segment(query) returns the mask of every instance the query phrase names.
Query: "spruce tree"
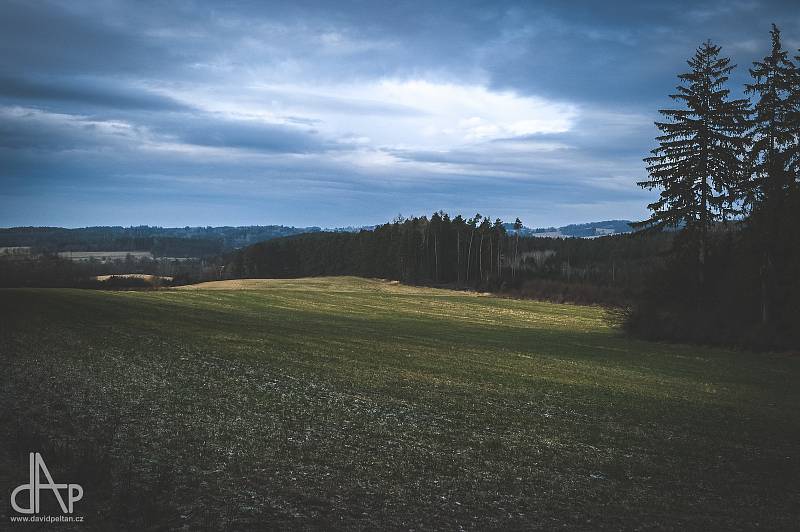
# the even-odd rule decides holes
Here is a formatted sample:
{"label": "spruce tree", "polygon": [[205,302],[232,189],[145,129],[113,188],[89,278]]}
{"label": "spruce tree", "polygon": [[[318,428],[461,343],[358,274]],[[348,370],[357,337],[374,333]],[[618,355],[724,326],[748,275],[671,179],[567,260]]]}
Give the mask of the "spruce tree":
{"label": "spruce tree", "polygon": [[747,184],[749,202],[756,208],[762,207],[765,211],[777,206],[793,184],[792,167],[792,156],[797,148],[797,134],[795,120],[797,69],[788,56],[788,52],[782,49],[779,29],[773,24],[771,32],[772,46],[771,53],[762,60],[754,62],[750,73],[754,81],[746,86],[746,93],[755,95],[757,99],[754,106],[753,126],[751,131],[752,143],[750,158],[752,174]]}
{"label": "spruce tree", "polygon": [[725,87],[729,74],[735,67],[728,58],[720,57],[721,48],[708,40],[698,48],[692,58],[687,61],[692,71],[678,76],[680,82],[671,98],[683,104],[682,109],[665,109],[659,111],[667,120],[655,123],[662,134],[655,138],[659,144],[646,159],[649,178],[637,184],[644,189],[661,189],[659,199],[648,206],[652,213],[648,220],[634,225],[640,228],[682,228],[690,238],[682,240],[696,247],[699,266],[699,278],[702,285],[707,251],[707,233],[712,224],[725,218],[735,208],[743,175],[741,159],[745,142],[743,136],[748,124],[748,101],[741,99],[731,99],[729,90]]}
{"label": "spruce tree", "polygon": [[790,219],[788,211],[790,204],[789,199],[796,186],[798,147],[797,105],[798,71],[781,44],[780,31],[773,23],[771,33],[772,48],[770,54],[759,61],[754,62],[750,72],[754,82],[746,86],[746,92],[755,96],[754,115],[750,134],[752,144],[748,160],[751,171],[750,177],[746,184],[747,202],[752,209],[751,224],[762,254],[760,271],[761,285],[761,320],[763,324],[770,323],[776,271],[781,269],[780,258],[780,249],[784,239],[783,227]]}
{"label": "spruce tree", "polygon": [[516,279],[516,272],[518,256],[519,240],[519,234],[523,226],[523,225],[519,217],[517,217],[513,225],[514,233],[515,233],[514,240],[514,252],[512,266],[512,279]]}

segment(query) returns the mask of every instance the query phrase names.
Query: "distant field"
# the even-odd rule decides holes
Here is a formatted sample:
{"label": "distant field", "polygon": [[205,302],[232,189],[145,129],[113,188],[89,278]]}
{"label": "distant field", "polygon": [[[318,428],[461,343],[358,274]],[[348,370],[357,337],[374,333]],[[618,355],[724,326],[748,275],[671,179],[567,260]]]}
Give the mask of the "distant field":
{"label": "distant field", "polygon": [[172,281],[174,277],[166,276],[162,276],[147,274],[140,274],[134,273],[132,274],[115,274],[94,276],[92,279],[99,281],[107,281],[113,278],[124,279],[138,279],[149,282],[162,281]]}
{"label": "distant field", "polygon": [[145,292],[44,289],[0,289],[0,427],[0,483],[4,494],[27,480],[27,452],[41,449],[56,481],[82,483],[85,493],[75,512],[87,515],[87,528],[175,529],[354,528],[383,529],[554,529],[792,529],[800,524],[800,357],[783,354],[764,355],[630,340],[608,325],[600,308],[512,300],[353,278],[245,280]]}
{"label": "distant field", "polygon": [[111,261],[124,260],[129,257],[136,260],[148,259],[152,259],[154,255],[149,251],[64,251],[58,253],[59,258],[68,259],[75,261],[88,261],[92,260],[103,261]]}

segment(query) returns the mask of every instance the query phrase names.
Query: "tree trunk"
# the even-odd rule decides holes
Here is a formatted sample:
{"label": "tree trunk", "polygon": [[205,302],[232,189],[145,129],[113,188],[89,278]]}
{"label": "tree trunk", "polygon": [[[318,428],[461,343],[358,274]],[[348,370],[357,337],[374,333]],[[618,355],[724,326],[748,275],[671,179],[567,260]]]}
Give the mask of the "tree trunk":
{"label": "tree trunk", "polygon": [[771,290],[771,277],[772,263],[770,251],[768,250],[764,252],[763,261],[761,269],[761,319],[762,325],[768,325],[771,319],[770,312]]}
{"label": "tree trunk", "polygon": [[470,236],[470,240],[468,250],[468,258],[466,268],[466,283],[469,283],[470,280],[471,254],[472,243],[474,239],[474,228]]}
{"label": "tree trunk", "polygon": [[705,229],[701,227],[701,232],[699,242],[699,253],[698,251],[699,268],[698,275],[700,291],[702,292],[704,288],[705,280],[705,264],[706,254]]}
{"label": "tree trunk", "polygon": [[500,279],[501,275],[501,267],[500,260],[502,245],[502,237],[498,233],[497,240],[497,251],[496,272],[498,280]]}
{"label": "tree trunk", "polygon": [[480,237],[479,254],[479,281],[483,281],[482,259],[482,247],[484,238],[484,234],[482,232]]}
{"label": "tree trunk", "polygon": [[489,270],[487,273],[487,281],[491,276],[494,269],[494,238],[490,233],[489,238],[489,247],[490,245],[489,256],[490,261],[489,264]]}
{"label": "tree trunk", "polygon": [[461,272],[460,261],[461,257],[460,252],[460,229],[458,228],[456,229],[457,239],[457,282],[460,286],[461,282]]}
{"label": "tree trunk", "polygon": [[439,268],[438,245],[438,234],[434,234],[434,245],[435,267],[435,281],[438,282],[439,280]]}
{"label": "tree trunk", "polygon": [[708,204],[707,192],[708,186],[707,175],[703,180],[701,192],[700,219],[699,244],[698,249],[698,262],[699,260],[698,276],[700,293],[701,297],[703,296],[705,281],[706,246],[708,217],[708,212],[707,214]]}

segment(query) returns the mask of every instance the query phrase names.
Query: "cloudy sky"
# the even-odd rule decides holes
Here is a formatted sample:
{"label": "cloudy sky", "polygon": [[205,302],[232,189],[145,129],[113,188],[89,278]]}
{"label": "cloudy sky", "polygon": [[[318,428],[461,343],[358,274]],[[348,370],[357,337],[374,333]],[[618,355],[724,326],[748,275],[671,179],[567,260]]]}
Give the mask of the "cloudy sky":
{"label": "cloudy sky", "polygon": [[530,227],[615,218],[641,219],[651,194],[634,186],[644,175],[643,157],[652,146],[657,109],[669,105],[667,96],[696,45],[710,37],[741,66],[733,80],[740,85],[751,61],[768,53],[770,22],[781,25],[787,47],[800,48],[800,9],[797,2],[736,1],[602,2],[406,1],[166,2],[0,1],[0,225],[221,225],[274,224],[334,226],[371,224],[436,210],[523,220]]}

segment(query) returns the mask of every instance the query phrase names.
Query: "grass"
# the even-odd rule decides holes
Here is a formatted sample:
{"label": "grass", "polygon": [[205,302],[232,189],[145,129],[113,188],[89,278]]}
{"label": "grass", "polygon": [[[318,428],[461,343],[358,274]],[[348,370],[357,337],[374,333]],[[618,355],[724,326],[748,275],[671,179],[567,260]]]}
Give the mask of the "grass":
{"label": "grass", "polygon": [[601,308],[512,300],[352,278],[214,283],[180,290],[117,292],[41,289],[0,290],[0,424],[0,480],[6,493],[26,480],[27,452],[41,450],[57,482],[82,482],[85,494],[75,511],[87,515],[85,529],[255,529],[272,528],[411,529],[564,528],[573,529],[776,529],[797,527],[800,517],[800,417],[800,358],[634,341],[609,326]]}

